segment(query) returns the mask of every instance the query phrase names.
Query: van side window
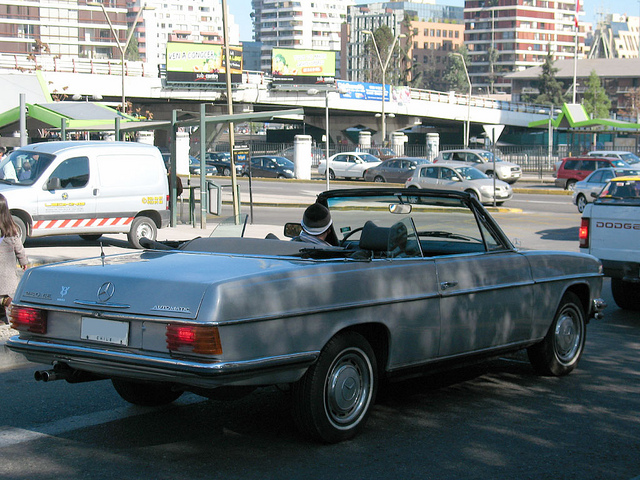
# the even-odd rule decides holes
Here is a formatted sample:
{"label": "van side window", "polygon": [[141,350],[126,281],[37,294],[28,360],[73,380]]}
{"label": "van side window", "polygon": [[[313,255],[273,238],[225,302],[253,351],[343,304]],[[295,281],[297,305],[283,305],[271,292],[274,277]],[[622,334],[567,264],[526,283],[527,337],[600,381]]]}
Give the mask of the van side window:
{"label": "van side window", "polygon": [[89,178],[89,161],[88,157],[75,157],[63,161],[54,171],[49,178],[59,178],[61,187],[64,189],[72,189],[85,187],[87,185]]}

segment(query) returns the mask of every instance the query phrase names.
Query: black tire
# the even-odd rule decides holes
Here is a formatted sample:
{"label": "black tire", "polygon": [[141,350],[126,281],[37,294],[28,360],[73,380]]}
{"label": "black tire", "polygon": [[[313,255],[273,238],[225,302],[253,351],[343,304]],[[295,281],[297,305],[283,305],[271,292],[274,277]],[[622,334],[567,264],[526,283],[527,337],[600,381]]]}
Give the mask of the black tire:
{"label": "black tire", "polygon": [[130,231],[128,233],[128,242],[135,248],[140,249],[144,248],[140,243],[140,239],[144,237],[149,239],[155,241],[157,237],[157,227],[154,221],[148,217],[144,216],[140,216],[135,218],[132,223]]}
{"label": "black tire", "polygon": [[331,180],[335,180],[336,178],[335,172],[331,169],[329,169],[329,179]]}
{"label": "black tire", "polygon": [[21,240],[21,243],[24,244],[26,240],[27,236],[27,228],[24,222],[20,217],[12,215],[12,218],[18,230],[18,236]]}
{"label": "black tire", "polygon": [[226,176],[231,176],[231,171],[230,167],[224,167],[223,170],[223,175]]}
{"label": "black tire", "polygon": [[640,284],[628,282],[618,278],[611,278],[611,288],[613,297],[616,304],[619,307],[626,310],[633,310],[635,311],[640,310]]}
{"label": "black tire", "polygon": [[588,202],[585,196],[581,194],[579,194],[576,199],[576,205],[579,212],[579,213],[583,213],[584,209],[585,209]]}
{"label": "black tire", "polygon": [[485,173],[488,177],[493,178],[494,174],[495,173],[491,170],[487,170]]}
{"label": "black tire", "polygon": [[113,378],[112,383],[117,393],[126,401],[133,404],[143,406],[159,406],[171,403],[177,399],[182,395],[182,391],[173,391],[170,386],[165,384],[136,382]]}
{"label": "black tire", "polygon": [[347,332],[334,336],[322,350],[317,361],[292,388],[293,400],[293,416],[297,426],[305,434],[316,440],[328,443],[337,443],[354,437],[363,429],[374,404],[378,386],[377,367],[374,351],[363,336],[355,332]]}
{"label": "black tire", "polygon": [[565,186],[565,190],[571,191],[575,190],[575,186],[576,182],[575,180],[568,180]]}
{"label": "black tire", "polygon": [[583,307],[578,296],[571,292],[567,292],[562,298],[550,328],[543,341],[527,349],[529,359],[535,371],[542,375],[563,376],[568,374],[575,369],[583,352],[586,338],[586,318]]}
{"label": "black tire", "polygon": [[95,241],[101,238],[102,236],[102,234],[86,234],[82,235],[79,235],[83,240],[88,241]]}
{"label": "black tire", "polygon": [[374,181],[376,183],[385,183],[385,178],[379,175],[377,176],[375,176]]}

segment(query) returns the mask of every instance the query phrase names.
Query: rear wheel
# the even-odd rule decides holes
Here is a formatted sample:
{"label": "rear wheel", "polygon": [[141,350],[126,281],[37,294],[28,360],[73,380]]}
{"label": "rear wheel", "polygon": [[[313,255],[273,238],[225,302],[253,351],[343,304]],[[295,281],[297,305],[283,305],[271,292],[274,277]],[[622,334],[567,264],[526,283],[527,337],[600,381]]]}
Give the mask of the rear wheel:
{"label": "rear wheel", "polygon": [[335,180],[336,178],[335,172],[331,169],[329,169],[329,179],[331,180]]}
{"label": "rear wheel", "polygon": [[578,296],[571,292],[567,292],[562,298],[551,326],[543,341],[528,348],[528,354],[531,364],[538,373],[544,375],[563,376],[571,372],[577,365],[583,351],[586,337],[586,322],[584,310]]}
{"label": "rear wheel", "polygon": [[363,429],[375,401],[378,382],[377,366],[374,351],[363,336],[355,332],[346,332],[333,337],[322,350],[317,361],[293,387],[293,414],[295,422],[301,431],[314,439],[328,443],[335,443],[352,438]]}
{"label": "rear wheel", "polygon": [[588,203],[586,198],[583,194],[579,194],[576,199],[576,204],[579,212],[582,214],[587,204]]}
{"label": "rear wheel", "polygon": [[135,217],[131,225],[131,228],[128,234],[128,239],[131,245],[135,248],[140,249],[144,247],[140,243],[140,239],[144,237],[149,239],[155,241],[157,237],[157,227],[154,221],[148,217],[145,216]]}
{"label": "rear wheel", "polygon": [[226,176],[231,176],[231,169],[228,167],[224,167],[223,170],[223,175]]}
{"label": "rear wheel", "polygon": [[491,170],[487,170],[485,173],[488,177],[493,178],[494,174],[495,173]]}
{"label": "rear wheel", "polygon": [[169,404],[174,401],[182,395],[182,391],[173,391],[170,386],[165,384],[136,382],[120,379],[112,379],[112,383],[117,393],[126,401],[133,404],[143,406],[157,406]]}
{"label": "rear wheel", "polygon": [[566,184],[565,189],[571,191],[575,190],[575,186],[576,182],[575,180],[568,180]]}
{"label": "rear wheel", "polygon": [[377,175],[379,176],[375,176],[374,181],[374,182],[379,183],[385,183],[385,181],[384,177]]}
{"label": "rear wheel", "polygon": [[640,284],[628,282],[618,278],[611,278],[611,286],[613,297],[615,302],[620,308],[628,310],[640,310]]}

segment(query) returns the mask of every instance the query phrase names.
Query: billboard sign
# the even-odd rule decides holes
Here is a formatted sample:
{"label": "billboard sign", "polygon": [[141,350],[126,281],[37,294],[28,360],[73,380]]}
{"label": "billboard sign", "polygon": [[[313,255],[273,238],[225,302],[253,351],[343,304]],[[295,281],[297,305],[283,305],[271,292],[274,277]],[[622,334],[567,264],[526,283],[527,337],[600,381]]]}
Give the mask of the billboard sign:
{"label": "billboard sign", "polygon": [[334,83],[336,71],[336,51],[325,51],[294,49],[274,48],[272,51],[272,70],[273,82],[277,84],[307,84]]}
{"label": "billboard sign", "polygon": [[[166,63],[166,76],[167,82],[184,83],[226,83],[226,78],[225,60],[222,45],[214,44],[204,44],[173,42],[167,42]],[[242,46],[229,46],[231,78],[233,83],[240,83],[242,79]]]}
{"label": "billboard sign", "polygon": [[[341,98],[360,100],[370,100],[380,102],[382,101],[383,90],[381,84],[337,80],[336,84]],[[385,83],[384,90],[384,94],[385,102],[394,102],[400,105],[405,105],[409,103],[411,98],[411,91],[409,87],[403,86],[392,86]]]}

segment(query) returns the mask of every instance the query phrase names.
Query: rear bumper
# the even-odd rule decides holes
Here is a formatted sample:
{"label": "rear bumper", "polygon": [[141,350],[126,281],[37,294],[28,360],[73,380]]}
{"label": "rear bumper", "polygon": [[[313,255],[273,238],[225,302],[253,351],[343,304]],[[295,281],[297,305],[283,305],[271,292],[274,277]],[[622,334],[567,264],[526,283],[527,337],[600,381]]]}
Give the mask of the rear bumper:
{"label": "rear bumper", "polygon": [[31,362],[46,364],[62,363],[73,369],[94,373],[103,376],[172,383],[207,388],[213,388],[225,385],[269,385],[296,382],[317,359],[319,352],[313,351],[233,362],[202,362],[174,358],[104,350],[83,346],[75,346],[22,339],[15,335],[5,343],[9,349],[25,356]]}
{"label": "rear bumper", "polygon": [[613,278],[619,278],[632,283],[640,283],[640,263],[638,262],[621,261],[611,260],[601,260],[602,262],[604,275]]}

